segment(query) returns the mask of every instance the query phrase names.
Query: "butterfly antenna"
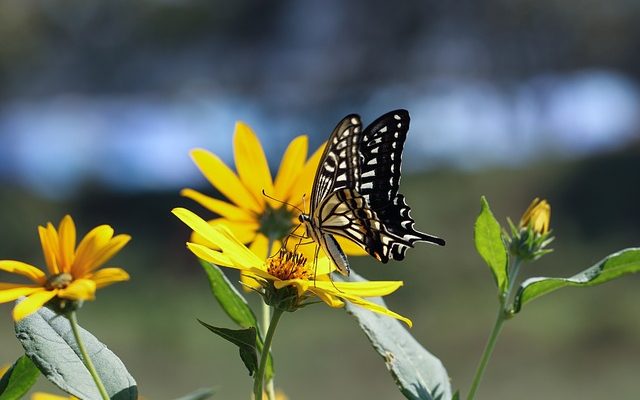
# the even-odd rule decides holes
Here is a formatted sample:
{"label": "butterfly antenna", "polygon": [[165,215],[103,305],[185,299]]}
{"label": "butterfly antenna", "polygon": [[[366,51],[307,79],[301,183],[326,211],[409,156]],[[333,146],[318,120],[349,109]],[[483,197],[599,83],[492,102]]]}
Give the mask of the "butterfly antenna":
{"label": "butterfly antenna", "polygon": [[287,202],[282,201],[271,196],[266,193],[264,189],[261,190],[263,191],[261,191],[263,195],[264,196],[279,203],[289,206],[296,209],[297,210],[302,213],[304,213],[304,211],[298,207],[294,205]]}

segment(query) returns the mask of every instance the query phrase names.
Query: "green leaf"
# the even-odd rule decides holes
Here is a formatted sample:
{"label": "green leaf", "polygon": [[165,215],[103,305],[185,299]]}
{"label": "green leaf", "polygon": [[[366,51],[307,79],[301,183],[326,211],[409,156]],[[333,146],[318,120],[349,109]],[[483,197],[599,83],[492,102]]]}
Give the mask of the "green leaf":
{"label": "green leaf", "polygon": [[251,327],[246,329],[234,330],[225,328],[221,328],[210,325],[200,320],[197,321],[217,335],[234,344],[239,347],[240,357],[249,371],[250,376],[253,376],[258,367],[258,361],[256,341],[257,339],[257,332],[255,327]]}
{"label": "green leaf", "polygon": [[630,273],[635,273],[640,271],[640,248],[628,248],[612,254],[606,257],[591,267],[569,278],[560,278],[538,277],[528,279],[522,283],[514,299],[514,312],[519,312],[523,305],[539,297],[564,287],[587,287],[601,284]]}
{"label": "green leaf", "polygon": [[[47,379],[64,391],[82,399],[100,399],[101,397],[89,372],[86,368],[72,332],[69,319],[44,307],[35,313],[23,319],[15,324],[16,336],[21,343],[27,355]],[[89,332],[80,327],[79,331],[87,351],[111,399],[122,400],[137,400],[137,388],[135,380],[128,372],[120,359]]]}
{"label": "green leaf", "polygon": [[40,372],[30,359],[26,355],[22,355],[0,379],[0,400],[10,400],[22,398],[36,382]]}
{"label": "green leaf", "polygon": [[508,253],[502,238],[502,231],[500,225],[492,213],[486,199],[483,195],[481,198],[481,211],[476,220],[474,232],[475,234],[475,243],[477,251],[491,269],[500,294],[506,293],[508,284],[508,277],[507,273],[508,267]]}
{"label": "green leaf", "polygon": [[[229,317],[241,327],[246,328],[255,327],[258,333],[258,351],[262,351],[263,342],[255,315],[249,306],[247,301],[228,279],[219,267],[205,261],[199,260],[208,277],[212,293]],[[270,351],[265,372],[266,381],[270,380],[274,375],[273,364],[273,359]]]}
{"label": "green leaf", "polygon": [[214,390],[210,388],[202,388],[204,389],[199,389],[186,395],[176,399],[177,400],[204,400],[209,398],[213,396],[214,392]]}
{"label": "green leaf", "polygon": [[212,293],[229,317],[242,328],[257,327],[257,320],[255,315],[249,306],[246,300],[241,294],[226,277],[219,267],[205,261],[199,260],[208,277]]}
{"label": "green leaf", "polygon": [[[346,307],[347,311],[357,319],[361,328],[367,336],[374,348],[384,360],[387,367],[403,395],[408,399],[417,400],[450,400],[452,396],[448,374],[441,361],[429,352],[418,342],[411,335],[401,322],[395,319],[375,313],[347,302]],[[345,281],[367,281],[352,270],[349,277],[339,277],[335,278]],[[366,299],[386,307],[384,301],[379,297]]]}

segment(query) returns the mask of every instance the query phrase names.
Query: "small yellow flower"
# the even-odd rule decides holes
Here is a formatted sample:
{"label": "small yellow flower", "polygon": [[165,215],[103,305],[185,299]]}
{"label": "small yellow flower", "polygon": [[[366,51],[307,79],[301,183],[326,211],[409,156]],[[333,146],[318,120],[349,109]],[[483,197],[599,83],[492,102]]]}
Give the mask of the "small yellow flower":
{"label": "small yellow flower", "polygon": [[98,226],[89,232],[76,247],[76,227],[71,217],[67,215],[62,220],[57,230],[50,222],[44,227],[39,225],[38,229],[48,274],[33,266],[19,261],[9,260],[0,260],[0,270],[22,275],[31,280],[33,284],[0,283],[0,303],[13,301],[23,296],[28,297],[13,309],[13,317],[16,322],[35,312],[55,297],[72,301],[93,300],[97,289],[116,282],[128,280],[130,276],[123,269],[114,267],[98,269],[124,247],[130,239],[129,235],[122,234],[114,236],[114,230],[108,225]]}
{"label": "small yellow flower", "polygon": [[[213,225],[223,225],[230,229],[242,243],[249,244],[254,252],[265,256],[273,250],[267,248],[270,240],[273,245],[276,240],[281,240],[299,224],[298,219],[299,212],[295,207],[308,210],[308,203],[315,174],[325,145],[319,147],[307,160],[308,138],[304,135],[298,136],[288,146],[281,161],[277,175],[273,180],[263,148],[258,138],[249,126],[242,122],[237,122],[235,128],[233,143],[235,163],[237,174],[224,163],[218,156],[202,149],[193,149],[190,154],[194,162],[213,187],[229,200],[219,200],[189,188],[181,190],[181,194],[195,201],[220,217],[209,221]],[[367,254],[352,242],[338,238],[346,254],[361,255]],[[193,242],[200,243],[201,241],[196,232],[192,238]],[[282,203],[288,203],[293,206],[287,206]]]}
{"label": "small yellow flower", "polygon": [[79,400],[77,397],[73,396],[62,396],[41,392],[36,392],[31,395],[31,400]]}
{"label": "small yellow flower", "polygon": [[308,262],[304,254],[293,252],[283,249],[274,256],[267,258],[259,256],[248,248],[228,229],[223,226],[212,226],[190,211],[182,208],[176,208],[172,212],[192,229],[200,235],[204,243],[187,243],[188,248],[201,259],[221,266],[238,269],[249,278],[258,282],[264,287],[273,287],[277,293],[290,293],[286,289],[293,289],[295,307],[310,296],[316,296],[332,308],[344,307],[344,300],[375,312],[401,320],[411,327],[412,323],[409,319],[363,298],[367,297],[384,296],[394,292],[404,283],[399,281],[349,282],[333,282],[329,275],[335,268],[326,257],[321,256],[314,262]]}
{"label": "small yellow flower", "polygon": [[540,234],[546,234],[549,230],[551,210],[549,203],[545,200],[540,200],[539,198],[535,198],[524,213],[520,221],[520,228],[531,227],[532,230]]}

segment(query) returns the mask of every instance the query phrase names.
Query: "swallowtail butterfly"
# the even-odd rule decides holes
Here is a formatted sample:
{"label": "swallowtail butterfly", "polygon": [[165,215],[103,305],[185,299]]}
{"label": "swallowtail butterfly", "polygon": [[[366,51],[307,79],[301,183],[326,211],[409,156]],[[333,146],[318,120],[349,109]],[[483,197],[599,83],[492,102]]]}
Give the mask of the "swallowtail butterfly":
{"label": "swallowtail butterfly", "polygon": [[401,161],[403,148],[409,126],[409,113],[405,110],[396,110],[383,115],[362,131],[360,117],[352,113],[341,120],[331,134],[317,169],[311,193],[309,213],[300,215],[298,220],[306,226],[307,235],[317,243],[333,261],[342,275],[349,275],[348,260],[333,235],[341,236],[353,241],[375,258],[384,263],[390,259],[402,260],[408,248],[420,241],[441,245],[446,244],[443,239],[417,231],[414,227],[415,222],[410,215],[410,210],[403,195],[398,193],[399,183],[401,176]]}

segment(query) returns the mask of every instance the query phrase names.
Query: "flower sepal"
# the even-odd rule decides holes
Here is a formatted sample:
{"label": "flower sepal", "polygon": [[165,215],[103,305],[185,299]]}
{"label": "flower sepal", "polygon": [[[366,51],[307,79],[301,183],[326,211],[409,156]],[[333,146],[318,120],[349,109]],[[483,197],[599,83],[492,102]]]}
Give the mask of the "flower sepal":
{"label": "flower sepal", "polygon": [[266,281],[263,286],[264,291],[261,293],[266,304],[280,310],[288,312],[293,312],[300,308],[304,307],[306,305],[304,302],[308,296],[298,296],[297,289],[293,286],[288,286],[277,289],[272,281]]}
{"label": "flower sepal", "polygon": [[84,300],[72,300],[56,297],[49,301],[46,305],[47,307],[57,314],[63,315],[67,315],[72,312],[79,310],[84,305]]}
{"label": "flower sepal", "polygon": [[548,231],[544,233],[537,232],[532,226],[516,227],[510,219],[507,219],[511,230],[511,235],[505,235],[510,254],[524,261],[534,261],[547,254],[553,252],[553,249],[546,248],[555,238],[551,235],[552,231]]}

